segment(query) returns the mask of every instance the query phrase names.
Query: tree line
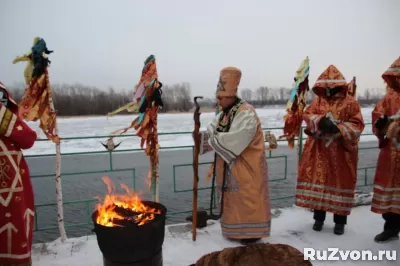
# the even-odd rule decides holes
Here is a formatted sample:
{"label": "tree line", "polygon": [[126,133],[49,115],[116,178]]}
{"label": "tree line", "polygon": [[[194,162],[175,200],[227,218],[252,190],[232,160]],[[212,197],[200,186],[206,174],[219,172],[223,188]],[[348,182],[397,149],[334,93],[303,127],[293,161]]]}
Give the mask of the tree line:
{"label": "tree line", "polygon": [[[260,107],[271,105],[286,105],[291,93],[291,89],[285,88],[284,87],[278,88],[270,88],[265,86],[261,86],[255,90],[247,89],[249,88],[241,89],[240,92],[241,98],[252,104],[253,106]],[[359,103],[363,106],[374,104],[378,102],[382,98],[386,91],[386,89],[380,88],[367,88],[362,94],[359,90],[356,96]],[[306,100],[309,104],[315,96],[315,94],[311,90],[307,93]]]}
{"label": "tree line", "polygon": [[[116,90],[110,86],[107,90],[102,90],[96,87],[79,84],[52,84],[52,90],[53,100],[59,116],[101,115],[105,115],[132,101],[133,99],[133,90]],[[193,110],[194,106],[193,101],[190,84],[185,82],[168,85],[164,85],[162,89],[162,98],[164,106],[159,112],[185,112]],[[247,88],[240,89],[239,96],[251,104],[256,107],[265,107],[269,105],[286,105],[292,90],[283,87],[279,88],[272,88],[265,86],[261,86],[254,90]],[[366,89],[362,95],[358,91],[357,99],[361,105],[369,105],[374,104],[381,98],[386,89]],[[15,100],[19,102],[23,96],[24,90],[24,84],[15,84],[9,87],[9,88]],[[204,98],[201,102],[202,107],[207,107],[211,108],[215,107],[216,102],[214,98]],[[316,96],[311,92],[306,95],[308,103]]]}

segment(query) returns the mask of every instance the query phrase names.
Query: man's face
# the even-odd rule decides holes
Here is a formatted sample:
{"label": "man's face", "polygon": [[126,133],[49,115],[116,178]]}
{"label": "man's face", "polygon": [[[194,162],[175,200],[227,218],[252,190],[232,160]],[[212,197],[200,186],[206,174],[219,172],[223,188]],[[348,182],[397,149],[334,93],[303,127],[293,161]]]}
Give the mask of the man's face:
{"label": "man's face", "polygon": [[334,88],[327,88],[325,92],[325,96],[327,99],[331,99],[337,94],[343,90],[343,88],[339,88],[338,87]]}
{"label": "man's face", "polygon": [[219,105],[223,108],[224,108],[228,107],[234,103],[235,97],[225,97],[217,96],[217,100]]}

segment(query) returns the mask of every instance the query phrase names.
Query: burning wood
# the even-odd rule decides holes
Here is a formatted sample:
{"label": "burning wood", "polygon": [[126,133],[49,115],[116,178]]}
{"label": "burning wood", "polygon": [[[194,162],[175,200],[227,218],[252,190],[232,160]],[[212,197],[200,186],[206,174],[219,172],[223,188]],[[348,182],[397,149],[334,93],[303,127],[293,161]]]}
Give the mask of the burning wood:
{"label": "burning wood", "polygon": [[121,184],[121,188],[127,193],[123,194],[117,194],[115,186],[108,176],[101,178],[108,187],[108,193],[104,198],[103,202],[97,203],[97,210],[98,214],[96,218],[96,223],[108,227],[114,227],[123,226],[134,223],[138,226],[141,226],[154,220],[157,215],[161,215],[161,209],[153,208],[144,204],[139,197],[137,193],[124,184]]}

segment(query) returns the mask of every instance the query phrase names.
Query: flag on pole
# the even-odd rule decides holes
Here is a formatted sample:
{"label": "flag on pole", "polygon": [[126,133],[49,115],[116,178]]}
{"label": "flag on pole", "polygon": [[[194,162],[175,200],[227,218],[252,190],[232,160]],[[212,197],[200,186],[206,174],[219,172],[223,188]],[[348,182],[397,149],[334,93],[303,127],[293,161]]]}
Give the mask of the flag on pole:
{"label": "flag on pole", "polygon": [[296,72],[296,74],[289,99],[286,107],[287,113],[284,117],[285,123],[283,131],[284,131],[284,135],[280,136],[279,139],[286,137],[288,144],[289,148],[294,149],[294,141],[295,137],[298,137],[301,129],[303,111],[306,105],[306,94],[309,90],[309,86],[308,82],[309,72],[310,67],[309,64],[309,59],[307,56],[302,62],[300,67]]}
{"label": "flag on pole", "polygon": [[20,57],[15,58],[13,62],[14,64],[22,61],[27,61],[27,65],[24,73],[26,84],[26,88],[21,101],[19,104],[19,116],[26,121],[35,121],[40,120],[40,127],[48,138],[55,143],[59,143],[60,140],[56,131],[56,123],[57,117],[53,102],[52,95],[47,68],[51,63],[47,56],[54,51],[48,50],[44,39],[36,37],[30,52]]}
{"label": "flag on pole", "polygon": [[158,138],[157,119],[158,111],[163,105],[161,97],[162,91],[161,92],[162,83],[158,81],[158,76],[155,59],[154,55],[150,55],[145,61],[140,80],[137,85],[133,96],[134,102],[128,106],[132,107],[135,105],[139,115],[132,121],[131,125],[123,129],[117,130],[111,133],[112,135],[116,134],[121,135],[133,128],[136,130],[136,135],[141,138],[141,148],[145,148],[145,154],[150,157],[150,164],[149,179],[151,179],[150,185],[152,186],[156,201],[158,201],[158,180],[159,174],[158,170],[159,166],[159,158],[158,153],[159,149]]}

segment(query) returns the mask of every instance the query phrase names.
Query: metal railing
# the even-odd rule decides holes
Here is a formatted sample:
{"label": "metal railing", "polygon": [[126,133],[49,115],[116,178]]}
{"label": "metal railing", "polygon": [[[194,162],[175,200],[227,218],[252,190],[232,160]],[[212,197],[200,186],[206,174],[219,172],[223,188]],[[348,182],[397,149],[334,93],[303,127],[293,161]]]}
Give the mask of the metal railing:
{"label": "metal railing", "polygon": [[[136,168],[131,168],[115,169],[113,163],[113,155],[120,153],[128,153],[142,151],[142,149],[127,149],[125,150],[115,150],[111,152],[107,151],[78,152],[74,153],[61,153],[61,158],[68,156],[102,154],[108,154],[109,162],[109,169],[105,170],[73,172],[62,172],[61,177],[63,178],[75,175],[100,174],[116,172],[131,172],[132,176],[132,184],[133,188],[136,188]],[[93,210],[90,205],[99,200],[92,198],[79,200],[65,201],[64,200],[63,205],[70,205],[85,204],[87,217],[86,222],[80,223],[65,223],[65,228],[78,227],[92,224],[91,217]],[[284,173],[282,177],[271,179],[270,182],[279,182],[287,179],[288,171],[288,155],[280,155],[274,156],[272,150],[269,150],[267,155],[268,163],[272,160],[283,160]],[[34,232],[52,230],[59,228],[56,226],[44,227],[40,227],[38,221],[40,216],[38,210],[45,207],[56,206],[57,202],[50,202],[52,203],[36,204],[35,207],[35,214]],[[172,165],[173,177],[173,193],[185,193],[192,192],[192,189],[177,189],[176,172],[177,169],[183,167],[192,167],[191,163],[186,164],[176,164]],[[103,136],[68,137],[66,138],[62,138],[62,141],[69,140],[98,139],[109,138],[108,134]],[[367,182],[368,176],[368,170],[376,168],[374,166],[358,168],[358,171],[364,171],[364,183],[358,187],[372,186]],[[300,158],[303,150],[304,135],[302,130],[299,138],[296,139],[299,143],[297,151],[298,158]],[[192,149],[192,154],[194,150],[193,145],[184,145],[182,146],[160,147],[160,150],[183,149]],[[159,133],[160,136],[171,135],[183,135],[192,134],[192,132],[170,132],[168,133]],[[31,178],[44,178],[55,177],[54,173],[50,174],[46,174],[32,175]],[[24,158],[52,157],[56,154],[46,154],[44,155],[28,155]],[[189,213],[193,210],[182,210],[174,212],[169,212],[168,216],[186,213]],[[270,199],[274,201],[285,199],[293,198],[295,195],[287,195]],[[120,136],[121,138],[136,137],[136,134],[126,134],[128,135]],[[211,186],[199,188],[199,193],[205,190],[211,189]],[[265,128],[263,130],[281,130],[284,128]],[[212,162],[202,162],[198,165],[211,165]],[[363,148],[359,148],[359,150],[368,149],[375,149],[378,147],[367,147]],[[46,139],[39,139],[36,141],[49,141]],[[282,140],[278,140],[278,142],[287,142],[283,138]],[[371,135],[373,134],[362,134],[362,136]],[[214,198],[214,207],[216,206],[216,202]]]}

